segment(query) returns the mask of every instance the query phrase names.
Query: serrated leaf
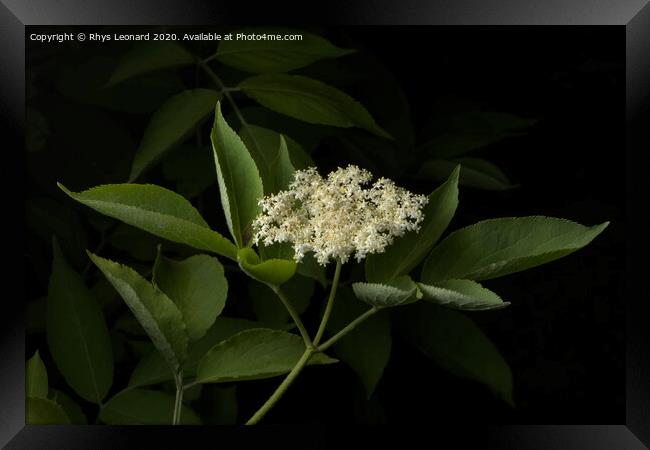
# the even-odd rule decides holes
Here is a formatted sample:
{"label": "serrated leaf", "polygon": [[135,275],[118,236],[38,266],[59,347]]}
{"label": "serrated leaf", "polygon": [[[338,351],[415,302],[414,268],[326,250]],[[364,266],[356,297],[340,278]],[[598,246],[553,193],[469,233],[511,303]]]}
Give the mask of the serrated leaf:
{"label": "serrated leaf", "polygon": [[538,216],[516,218],[506,218],[486,220],[454,232],[441,242],[431,253],[425,262],[422,272],[422,282],[430,284],[447,279],[460,279],[483,280],[494,278],[517,272],[561,258],[587,245],[606,228],[609,222],[590,228],[568,220]]}
{"label": "serrated leaf", "polygon": [[508,306],[510,302],[504,302],[497,294],[490,290],[471,280],[452,279],[438,282],[433,285],[418,283],[418,286],[423,296],[422,298],[433,303],[462,310],[482,310],[499,309]]}
{"label": "serrated leaf", "polygon": [[[248,329],[262,327],[260,323],[246,320],[219,316],[201,339],[190,344],[188,351],[188,356],[183,366],[183,373],[185,378],[196,376],[196,369],[199,361],[212,347],[239,332]],[[172,372],[158,351],[154,351],[142,357],[131,375],[129,382],[129,387],[139,387],[174,380]]]}
{"label": "serrated leaf", "polygon": [[98,186],[79,193],[71,192],[59,183],[58,186],[73,199],[101,213],[168,240],[199,249],[213,252],[236,260],[236,248],[231,241],[211,229],[195,208],[181,196],[160,186],[135,184],[112,184]]}
{"label": "serrated leaf", "polygon": [[174,261],[159,254],[156,260],[154,271],[155,284],[176,304],[182,314],[190,341],[195,341],[202,337],[223,309],[227,298],[228,286],[223,267],[216,258],[205,255],[196,255],[181,261]]}
{"label": "serrated leaf", "polygon": [[[368,398],[372,395],[390,358],[392,343],[390,323],[385,310],[372,316],[358,326],[335,344],[334,349],[337,356],[356,373],[363,385]],[[327,328],[329,334],[333,335],[367,310],[368,306],[356,299],[350,289],[344,287],[339,289]]]}
{"label": "serrated leaf", "polygon": [[486,385],[507,403],[513,405],[513,387],[511,370],[495,346],[471,320],[459,312],[425,302],[421,302],[399,310],[399,330],[405,339],[442,367],[458,376],[471,379]]}
{"label": "serrated leaf", "polygon": [[322,82],[305,77],[294,75],[277,74],[273,75],[260,75],[246,79],[239,84],[244,93],[269,109],[309,123],[347,128],[354,127],[360,127],[378,136],[391,139],[391,136],[378,125],[367,110],[357,101],[345,93]]}
{"label": "serrated leaf", "polygon": [[365,267],[366,279],[371,282],[385,282],[401,275],[407,274],[419,264],[438,240],[449,224],[455,213],[458,203],[458,181],[461,167],[457,166],[445,183],[431,193],[428,197],[428,204],[423,208],[424,219],[421,224],[419,232],[410,232],[398,239],[381,254],[370,254],[366,260]]}
{"label": "serrated leaf", "polygon": [[[175,401],[174,396],[162,392],[139,389],[129,389],[119,393],[108,401],[99,412],[99,419],[104,423],[110,425],[171,425]],[[186,405],[182,405],[180,425],[200,425],[201,421],[194,411]]]}
{"label": "serrated leaf", "polygon": [[342,49],[333,45],[327,40],[319,36],[302,31],[274,27],[262,29],[252,28],[237,30],[236,34],[242,33],[267,34],[281,35],[298,33],[303,37],[299,40],[255,40],[239,39],[221,42],[216,53],[217,59],[224,64],[245,71],[253,73],[274,73],[285,72],[300,68],[322,59],[342,57],[356,51],[354,50]]}
{"label": "serrated leaf", "polygon": [[48,377],[46,368],[37,350],[33,356],[27,361],[25,374],[26,378],[26,397],[39,398],[47,398],[48,394]]}
{"label": "serrated leaf", "polygon": [[79,275],[69,267],[62,254],[58,244],[54,240],[53,251],[54,257],[49,286],[46,318],[47,340],[50,352],[59,370],[70,387],[84,399],[94,403],[100,404],[110,389],[113,379],[113,358],[111,341],[103,314],[99,305],[95,300]]}
{"label": "serrated leaf", "polygon": [[392,307],[417,301],[419,298],[417,285],[407,276],[402,276],[385,283],[353,283],[352,288],[356,297],[369,305],[379,307]]}
{"label": "serrated leaf", "polygon": [[183,46],[171,41],[162,40],[139,43],[126,53],[120,60],[112,73],[108,83],[109,86],[116,84],[126,79],[152,71],[191,64],[195,62],[194,57]]}
{"label": "serrated leaf", "polygon": [[238,259],[241,269],[253,278],[263,283],[273,286],[279,286],[283,284],[293,277],[296,271],[296,263],[294,260],[280,259],[270,259],[262,261],[252,248],[241,248],[238,253]]}
{"label": "serrated leaf", "polygon": [[79,405],[66,394],[62,391],[52,389],[50,398],[61,407],[72,424],[87,425],[87,418]]}
{"label": "serrated leaf", "polygon": [[487,190],[500,191],[514,188],[518,186],[512,184],[506,175],[495,165],[483,159],[466,157],[449,160],[438,159],[427,161],[421,166],[416,175],[417,178],[435,180],[444,180],[453,170],[458,164],[462,164],[462,169],[459,182],[462,185]]}
{"label": "serrated leaf", "polygon": [[144,133],[140,146],[137,151],[132,166],[129,181],[133,181],[149,166],[159,159],[169,149],[180,142],[204,119],[213,111],[215,105],[222,96],[219,92],[208,89],[197,89],[185,91],[175,95],[162,104],[153,115]]}
{"label": "serrated leaf", "polygon": [[28,397],[26,400],[26,423],[30,425],[70,424],[70,420],[60,406],[51,400],[44,398],[36,398]]}
{"label": "serrated leaf", "polygon": [[[203,357],[198,366],[196,382],[201,383],[218,383],[223,382],[251,380],[274,377],[290,372],[305,351],[305,347],[301,338],[296,335],[287,332],[261,328],[243,331],[216,345]],[[312,356],[308,364],[310,365],[335,363],[336,360],[318,352]]]}
{"label": "serrated leaf", "polygon": [[[265,196],[286,189],[293,179],[293,175],[296,170],[292,161],[292,154],[304,153],[298,144],[278,133],[253,125],[246,125],[241,128],[240,133],[242,139],[256,163],[262,182]],[[307,154],[303,156],[297,155],[298,159],[303,158],[311,159]]]}
{"label": "serrated leaf", "polygon": [[263,186],[256,164],[242,140],[227,123],[222,115],[220,103],[217,103],[214,125],[211,134],[213,148],[222,205],[230,232],[234,240],[239,247],[244,247],[251,238],[250,227],[251,223],[260,211],[258,202],[263,196]]}
{"label": "serrated leaf", "polygon": [[187,356],[188,337],[181,312],[165,293],[161,291],[130,268],[100,257],[89,252],[89,257],[102,272],[120,294],[129,308],[145,330],[155,346],[172,369],[176,371],[180,366]]}

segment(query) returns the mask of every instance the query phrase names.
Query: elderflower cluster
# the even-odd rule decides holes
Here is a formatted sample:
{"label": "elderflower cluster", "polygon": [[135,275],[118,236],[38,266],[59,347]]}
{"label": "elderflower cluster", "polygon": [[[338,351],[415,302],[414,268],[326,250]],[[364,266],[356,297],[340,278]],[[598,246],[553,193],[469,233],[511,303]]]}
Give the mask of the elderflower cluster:
{"label": "elderflower cluster", "polygon": [[419,231],[419,226],[423,218],[422,208],[428,200],[425,196],[413,194],[397,186],[390,179],[382,178],[369,185],[373,174],[350,164],[347,168],[339,168],[323,179],[313,167],[295,172],[294,179],[287,190],[265,197],[259,201],[262,211],[253,224],[255,242],[268,246],[274,243],[289,242],[293,244],[295,260],[299,262],[307,252],[313,252],[319,264],[326,265],[331,258],[346,263],[353,253],[358,262],[371,253],[380,253],[398,237],[409,231]]}

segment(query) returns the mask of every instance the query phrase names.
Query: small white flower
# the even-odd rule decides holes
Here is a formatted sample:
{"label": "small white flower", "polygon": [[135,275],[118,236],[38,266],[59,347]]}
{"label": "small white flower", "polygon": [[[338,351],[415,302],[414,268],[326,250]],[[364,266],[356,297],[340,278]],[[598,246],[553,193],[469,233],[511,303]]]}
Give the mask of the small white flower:
{"label": "small white flower", "polygon": [[295,172],[294,179],[287,190],[265,197],[258,202],[263,210],[253,223],[255,243],[267,245],[290,241],[293,245],[295,260],[299,262],[307,252],[313,252],[319,264],[326,265],[330,259],[340,259],[344,264],[353,253],[358,262],[369,254],[380,253],[398,237],[409,231],[419,231],[419,225],[423,219],[422,208],[427,202],[426,196],[413,194],[397,186],[390,179],[380,178],[367,188],[372,178],[372,173],[351,165],[344,169],[340,167],[323,179],[313,167]]}

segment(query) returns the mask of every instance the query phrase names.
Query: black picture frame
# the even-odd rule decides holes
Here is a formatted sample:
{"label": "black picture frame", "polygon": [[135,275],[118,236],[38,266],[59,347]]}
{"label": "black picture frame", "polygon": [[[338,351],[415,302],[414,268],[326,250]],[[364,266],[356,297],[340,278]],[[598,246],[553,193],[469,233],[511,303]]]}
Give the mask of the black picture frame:
{"label": "black picture frame", "polygon": [[[179,0],[113,2],[66,0],[0,0],[0,82],[2,126],[6,155],[15,158],[1,165],[6,203],[5,218],[7,242],[16,253],[6,258],[5,285],[16,287],[12,293],[7,288],[1,315],[0,354],[3,360],[0,375],[0,444],[9,449],[44,449],[133,448],[146,443],[147,447],[166,448],[194,447],[191,442],[213,442],[218,448],[251,448],[250,439],[263,439],[266,444],[277,442],[291,447],[286,434],[312,436],[307,448],[329,448],[327,440],[339,441],[340,430],[309,429],[289,430],[285,427],[260,426],[255,428],[183,427],[25,426],[24,385],[24,325],[21,289],[25,281],[21,262],[23,255],[23,200],[19,194],[24,182],[24,160],[21,153],[10,148],[24,148],[25,76],[25,27],[29,25],[87,25],[222,24],[274,22],[303,24],[323,21],[334,24],[527,25],[609,25],[625,28],[626,78],[626,136],[621,136],[621,152],[625,138],[627,209],[626,388],[626,420],[623,424],[495,426],[460,424],[457,429],[410,430],[406,432],[430,435],[427,447],[445,436],[455,438],[454,448],[462,447],[466,440],[479,441],[483,448],[541,449],[643,449],[650,444],[650,364],[647,319],[650,315],[649,291],[645,282],[649,242],[647,229],[650,223],[644,210],[649,176],[641,158],[650,150],[650,6],[647,0],[602,2],[597,0],[526,2],[482,0],[374,2],[366,1],[350,4],[334,0],[324,9],[312,7],[292,11],[293,20],[273,5],[258,9],[204,1],[189,4]],[[388,430],[366,429],[361,434],[382,437]],[[359,430],[347,430],[356,441]],[[226,440],[234,444],[222,446]]]}

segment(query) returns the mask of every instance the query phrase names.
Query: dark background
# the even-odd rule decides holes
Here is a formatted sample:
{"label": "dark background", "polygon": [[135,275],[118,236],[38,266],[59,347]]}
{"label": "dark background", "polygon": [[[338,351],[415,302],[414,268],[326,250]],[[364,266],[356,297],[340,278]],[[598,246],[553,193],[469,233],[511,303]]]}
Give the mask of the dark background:
{"label": "dark background", "polygon": [[[620,423],[624,421],[623,275],[624,271],[624,160],[621,140],[624,130],[624,91],[623,30],[605,27],[575,28],[446,28],[353,27],[322,30],[338,46],[352,45],[374,55],[396,78],[409,100],[415,131],[424,128],[431,116],[433,103],[450,95],[481,104],[485,110],[506,112],[540,119],[526,135],[493,144],[477,153],[498,164],[520,188],[504,192],[488,192],[461,187],[460,205],[451,230],[485,218],[539,214],[571,219],[589,226],[609,220],[611,226],[587,248],[549,265],[485,283],[513,305],[505,310],[470,315],[499,348],[514,374],[516,410],[510,409],[482,386],[448,374],[396,337],[390,362],[371,402],[364,401],[354,374],[342,365],[307,370],[267,418],[269,422],[326,421],[361,422],[574,423]],[[28,42],[27,69],[36,68],[39,74],[32,83],[32,105],[49,112],[45,117],[56,118],[62,108],[78,117],[90,114],[106,115],[126,130],[124,138],[136,148],[149,115],[145,112],[129,114],[83,103],[59,93],[48,74],[55,74],[71,63],[97,53],[120,54],[128,44],[80,47],[72,44],[42,46]],[[70,152],[65,143],[67,133],[84,134],[84,128],[70,122],[71,127],[51,127],[48,151],[61,156],[43,163],[28,157],[30,180],[28,197],[46,195],[64,201],[52,182],[65,179],[59,170],[69,173],[88,172],[88,179],[69,182],[71,189],[86,188],[104,181],[92,175],[109,173],[106,163],[115,162],[114,177],[118,178],[122,159],[128,169],[128,148],[102,157],[90,151]],[[37,299],[47,291],[47,273],[36,254],[47,251],[30,233],[27,280],[28,298]],[[240,386],[240,420],[251,413],[277,383],[275,379]],[[355,161],[328,139],[312,153],[316,163],[324,168]],[[362,80],[342,87],[365,104]],[[114,134],[87,136],[88,148],[116,138]],[[38,334],[28,336],[27,354],[31,355],[41,340]],[[216,188],[203,195],[213,205],[217,204]],[[405,177],[397,181],[416,190],[420,186]],[[98,237],[90,232],[88,246],[95,249]]]}

